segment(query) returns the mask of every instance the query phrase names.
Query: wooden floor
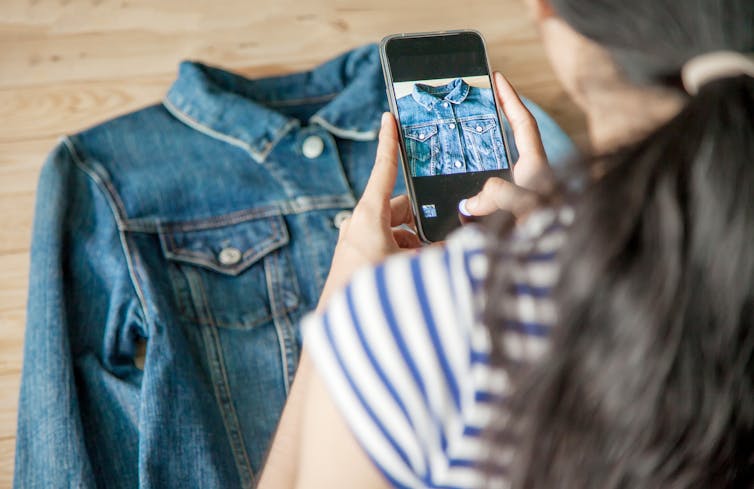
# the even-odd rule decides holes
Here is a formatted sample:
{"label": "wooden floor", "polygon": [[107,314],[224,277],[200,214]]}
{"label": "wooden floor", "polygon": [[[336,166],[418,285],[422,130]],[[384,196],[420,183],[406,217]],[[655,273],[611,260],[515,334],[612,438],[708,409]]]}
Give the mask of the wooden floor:
{"label": "wooden floor", "polygon": [[348,0],[199,1],[195,0],[1,0],[0,23],[0,487],[11,486],[28,275],[29,246],[36,181],[44,157],[62,134],[72,133],[116,115],[159,101],[174,77],[179,60],[186,58],[201,60],[255,76],[307,69],[351,47],[378,40],[388,33],[474,27],[486,36],[492,67],[506,73],[519,90],[544,107],[579,143],[584,141],[583,119],[555,81],[521,0],[470,0],[462,5],[456,0]]}

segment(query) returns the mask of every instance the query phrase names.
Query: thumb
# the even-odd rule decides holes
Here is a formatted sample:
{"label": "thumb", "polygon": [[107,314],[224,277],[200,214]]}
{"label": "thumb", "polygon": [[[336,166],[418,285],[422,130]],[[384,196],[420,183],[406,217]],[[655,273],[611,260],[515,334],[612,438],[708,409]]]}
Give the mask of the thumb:
{"label": "thumb", "polygon": [[388,201],[392,193],[396,181],[398,168],[398,159],[397,154],[399,146],[396,122],[391,113],[385,112],[382,116],[376,157],[373,169],[361,199],[372,205],[379,205]]}
{"label": "thumb", "polygon": [[552,185],[552,177],[536,120],[526,107],[514,88],[502,74],[495,72],[494,76],[497,99],[511,127],[519,154],[519,158],[513,168],[514,181],[521,186],[545,193]]}
{"label": "thumb", "polygon": [[486,181],[484,186],[480,192],[474,196],[466,200],[460,207],[461,213],[465,209],[470,216],[483,216],[491,214],[499,210],[509,211],[515,215],[521,215],[533,207],[537,202],[537,195],[533,192],[525,189],[503,179],[496,177],[492,177]]}

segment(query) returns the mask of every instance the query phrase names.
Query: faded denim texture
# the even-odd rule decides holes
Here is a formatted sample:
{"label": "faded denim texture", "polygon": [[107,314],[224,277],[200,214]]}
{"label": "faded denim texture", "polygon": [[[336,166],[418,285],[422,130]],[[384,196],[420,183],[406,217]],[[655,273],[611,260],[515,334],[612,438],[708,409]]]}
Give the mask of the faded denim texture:
{"label": "faded denim texture", "polygon": [[444,85],[436,86],[416,83],[411,94],[398,99],[397,104],[409,159],[409,167],[413,176],[427,176],[509,168],[497,119],[492,90],[488,88],[471,87],[460,77]]}
{"label": "faded denim texture", "polygon": [[[62,140],[49,157],[40,176],[34,222],[27,322],[19,413],[14,486],[20,488],[78,487],[87,488],[250,487],[259,469],[297,366],[301,344],[298,320],[316,304],[327,274],[338,232],[336,225],[360,197],[372,168],[381,113],[388,109],[376,45],[355,49],[308,72],[253,80],[198,63],[182,62],[177,79],[162,103],[111,120]],[[147,341],[143,370],[133,363],[140,341]],[[400,178],[394,194],[405,193]]]}

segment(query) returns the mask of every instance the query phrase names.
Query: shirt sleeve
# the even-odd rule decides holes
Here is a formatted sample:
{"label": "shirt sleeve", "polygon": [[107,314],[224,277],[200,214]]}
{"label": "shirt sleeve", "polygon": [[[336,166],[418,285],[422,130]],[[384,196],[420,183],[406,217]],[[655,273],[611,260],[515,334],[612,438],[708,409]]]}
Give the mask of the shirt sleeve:
{"label": "shirt sleeve", "polygon": [[352,431],[375,464],[395,487],[432,487],[436,486],[475,487],[478,476],[473,467],[482,450],[479,439],[484,413],[477,410],[479,393],[474,364],[483,365],[490,346],[485,331],[475,320],[476,300],[486,268],[481,233],[470,228],[441,248],[429,248],[416,255],[396,256],[377,267],[360,271],[346,288],[333,297],[322,315],[308,315],[303,322],[305,345]]}

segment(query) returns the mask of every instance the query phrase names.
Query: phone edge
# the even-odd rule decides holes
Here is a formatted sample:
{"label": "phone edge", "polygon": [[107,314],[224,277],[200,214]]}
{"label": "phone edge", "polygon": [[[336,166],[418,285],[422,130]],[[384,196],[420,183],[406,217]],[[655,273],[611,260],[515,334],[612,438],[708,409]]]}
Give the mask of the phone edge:
{"label": "phone edge", "polygon": [[406,160],[407,156],[404,140],[403,132],[397,108],[397,104],[392,87],[393,82],[386,51],[386,46],[390,40],[397,38],[405,37],[412,34],[399,33],[390,35],[383,37],[379,44],[379,53],[385,86],[386,94],[390,111],[394,117],[399,135],[399,155],[402,172],[408,195],[418,237],[424,244],[431,244],[434,242],[429,240],[423,230],[417,204],[413,181],[407,168]]}

